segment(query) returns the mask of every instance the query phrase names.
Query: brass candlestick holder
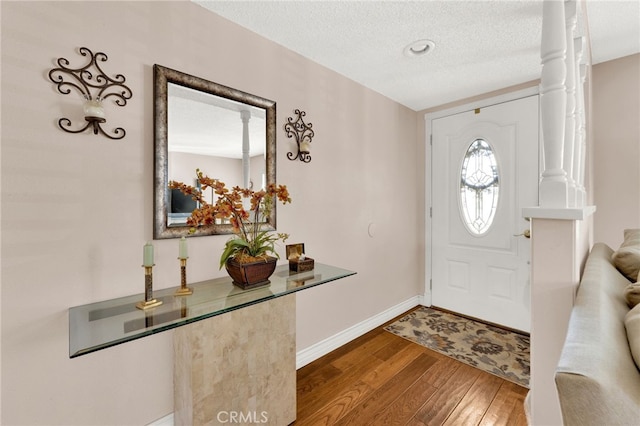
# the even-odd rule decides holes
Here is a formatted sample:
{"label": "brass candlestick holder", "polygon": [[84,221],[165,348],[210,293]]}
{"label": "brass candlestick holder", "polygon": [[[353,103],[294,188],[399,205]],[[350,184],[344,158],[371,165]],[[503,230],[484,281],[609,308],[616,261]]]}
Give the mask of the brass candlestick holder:
{"label": "brass candlestick holder", "polygon": [[176,291],[175,296],[187,296],[192,294],[193,290],[187,286],[186,274],[186,270],[187,258],[179,258],[180,262],[181,274],[181,284],[180,288]]}
{"label": "brass candlestick holder", "polygon": [[137,303],[136,306],[139,309],[145,310],[151,308],[156,307],[164,303],[160,300],[158,300],[153,298],[152,279],[152,270],[153,266],[143,266],[145,269],[145,300]]}

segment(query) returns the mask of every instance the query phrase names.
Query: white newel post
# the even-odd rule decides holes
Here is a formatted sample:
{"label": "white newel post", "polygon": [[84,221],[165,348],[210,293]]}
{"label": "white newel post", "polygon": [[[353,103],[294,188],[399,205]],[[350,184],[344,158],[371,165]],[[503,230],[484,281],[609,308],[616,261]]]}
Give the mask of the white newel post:
{"label": "white newel post", "polygon": [[560,0],[545,0],[543,4],[543,20],[541,50],[542,69],[541,80],[541,115],[543,139],[544,165],[539,191],[540,201],[540,206],[546,208],[568,208],[568,185],[566,173],[563,167],[564,139],[567,96],[565,85],[566,77],[566,65],[565,61],[566,51],[565,17],[564,2]]}
{"label": "white newel post", "polygon": [[567,178],[568,200],[567,207],[576,207],[577,192],[574,177],[574,161],[576,141],[576,85],[574,45],[573,39],[577,21],[575,0],[567,0],[565,4],[566,34],[566,55],[565,59],[566,67],[566,83],[565,83],[567,95],[566,102],[566,114],[565,121],[563,167],[566,173]]}

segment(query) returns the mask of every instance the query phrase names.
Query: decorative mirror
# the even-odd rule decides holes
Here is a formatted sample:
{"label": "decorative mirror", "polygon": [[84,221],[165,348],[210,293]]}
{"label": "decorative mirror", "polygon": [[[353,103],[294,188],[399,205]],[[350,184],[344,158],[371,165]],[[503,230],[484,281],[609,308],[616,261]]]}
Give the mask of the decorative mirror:
{"label": "decorative mirror", "polygon": [[[229,189],[235,186],[257,190],[276,181],[276,104],[272,101],[155,64],[154,69],[154,161],[154,239],[176,238],[188,235],[201,235],[232,234],[232,225],[222,222],[206,227],[197,228],[194,234],[190,234],[185,221],[196,206],[192,199],[168,187],[169,181],[174,180],[196,186],[196,167],[212,178],[221,179]],[[276,223],[276,206],[264,223],[263,229],[275,229]],[[214,193],[208,195],[213,201]]]}

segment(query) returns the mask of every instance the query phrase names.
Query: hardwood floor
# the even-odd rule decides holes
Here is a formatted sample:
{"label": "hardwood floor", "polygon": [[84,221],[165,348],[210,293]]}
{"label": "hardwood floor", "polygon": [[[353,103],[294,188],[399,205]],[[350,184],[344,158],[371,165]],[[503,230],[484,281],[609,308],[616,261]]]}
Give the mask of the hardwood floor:
{"label": "hardwood floor", "polygon": [[523,404],[527,389],[459,362],[383,330],[383,325],[298,370],[297,375],[297,419],[294,425],[407,425],[416,426],[439,425],[527,425]]}

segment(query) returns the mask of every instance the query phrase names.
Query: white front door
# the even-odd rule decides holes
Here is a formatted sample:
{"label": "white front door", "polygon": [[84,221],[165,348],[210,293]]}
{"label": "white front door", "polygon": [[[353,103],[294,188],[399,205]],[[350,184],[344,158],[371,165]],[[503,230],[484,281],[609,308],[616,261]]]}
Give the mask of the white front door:
{"label": "white front door", "polygon": [[529,223],[521,215],[522,208],[538,205],[539,142],[538,96],[536,95],[432,120],[432,283],[432,305],[518,330],[530,332],[530,240],[522,234],[529,230]]}

